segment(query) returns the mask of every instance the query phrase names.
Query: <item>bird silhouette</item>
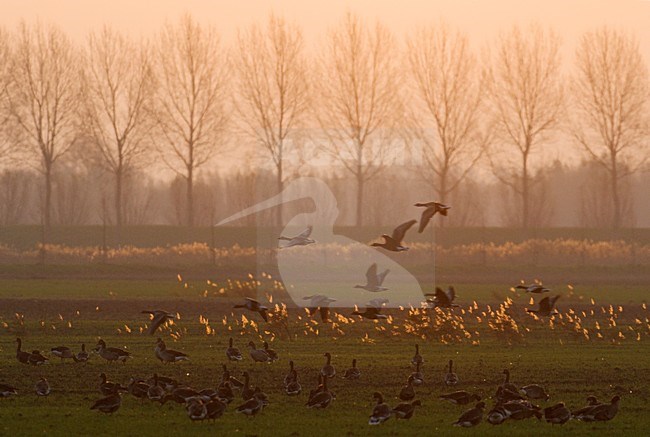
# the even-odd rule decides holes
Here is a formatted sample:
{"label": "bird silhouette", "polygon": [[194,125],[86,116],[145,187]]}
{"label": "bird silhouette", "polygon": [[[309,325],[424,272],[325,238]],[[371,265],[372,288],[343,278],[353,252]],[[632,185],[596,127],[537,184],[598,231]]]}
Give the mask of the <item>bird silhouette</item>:
{"label": "bird silhouette", "polygon": [[555,314],[559,314],[557,310],[553,308],[555,307],[555,302],[559,299],[560,295],[557,295],[552,298],[546,297],[539,301],[538,305],[538,309],[526,309],[526,311],[530,313],[534,313],[539,316],[550,316]]}
{"label": "bird silhouette", "polygon": [[377,274],[377,264],[373,263],[368,269],[366,273],[366,285],[355,285],[354,289],[355,288],[359,288],[364,289],[371,292],[379,292],[388,290],[388,288],[382,287],[385,278],[391,270],[387,269],[382,272],[383,273]]}
{"label": "bird silhouette", "polygon": [[303,232],[296,236],[292,237],[281,236],[277,239],[287,241],[289,242],[283,246],[280,246],[280,248],[286,248],[294,246],[303,246],[315,243],[315,240],[309,238],[313,230],[313,226],[309,225]]}
{"label": "bird silhouette", "polygon": [[392,251],[398,252],[405,251],[409,249],[409,248],[401,245],[405,235],[409,228],[413,226],[418,220],[410,220],[410,221],[403,223],[397,227],[393,231],[392,236],[388,236],[386,233],[381,236],[384,240],[384,243],[373,243],[372,246],[381,247],[387,250]]}
{"label": "bird silhouette", "polygon": [[147,332],[148,335],[153,335],[159,327],[169,319],[173,319],[176,317],[167,311],[159,310],[144,310],[140,312],[144,314],[149,314],[152,316],[152,320]]}
{"label": "bird silhouette", "polygon": [[455,292],[455,288],[453,286],[449,286],[446,294],[440,287],[436,287],[435,293],[426,293],[425,296],[434,296],[434,299],[427,299],[427,303],[431,304],[435,307],[444,308],[448,308],[459,307],[459,305],[452,303],[456,296]]}
{"label": "bird silhouette", "polygon": [[416,203],[415,206],[420,207],[424,207],[425,209],[422,213],[419,226],[418,233],[422,233],[433,216],[437,213],[447,217],[448,211],[451,207],[441,203],[437,202],[427,202],[425,203]]}

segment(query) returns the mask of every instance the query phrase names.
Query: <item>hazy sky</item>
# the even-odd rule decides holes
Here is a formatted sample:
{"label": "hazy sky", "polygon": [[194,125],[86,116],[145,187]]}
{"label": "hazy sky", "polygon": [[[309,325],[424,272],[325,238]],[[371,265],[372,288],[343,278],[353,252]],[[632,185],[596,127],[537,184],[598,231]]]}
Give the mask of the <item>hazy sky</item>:
{"label": "hazy sky", "polygon": [[87,32],[106,23],[135,34],[151,35],[167,20],[174,20],[182,13],[189,12],[198,20],[216,25],[227,40],[233,36],[238,28],[263,19],[272,11],[299,22],[310,40],[322,35],[327,29],[338,22],[347,10],[356,11],[366,17],[379,19],[402,36],[418,25],[437,21],[440,17],[468,32],[473,43],[478,46],[515,22],[527,23],[533,20],[554,26],[564,39],[566,55],[571,53],[577,36],[586,30],[604,24],[627,29],[635,32],[639,38],[644,55],[650,60],[650,0],[442,0],[188,0],[0,0],[0,24],[11,27],[23,18],[30,20],[38,18],[59,24],[77,41],[82,41]]}

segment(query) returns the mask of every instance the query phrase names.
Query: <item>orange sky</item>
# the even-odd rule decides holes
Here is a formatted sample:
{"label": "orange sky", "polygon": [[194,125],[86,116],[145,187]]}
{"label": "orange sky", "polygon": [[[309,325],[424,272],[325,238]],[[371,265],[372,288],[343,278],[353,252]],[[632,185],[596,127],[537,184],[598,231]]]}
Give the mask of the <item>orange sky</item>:
{"label": "orange sky", "polygon": [[566,55],[570,54],[577,36],[588,29],[604,24],[625,28],[635,32],[639,38],[644,55],[650,60],[650,0],[469,0],[214,0],[0,0],[0,24],[11,28],[22,18],[30,20],[38,18],[60,24],[76,41],[81,41],[87,32],[106,23],[135,34],[151,35],[167,20],[174,20],[186,10],[200,21],[214,23],[227,39],[233,36],[237,28],[265,18],[272,11],[300,22],[308,39],[313,40],[338,21],[347,10],[356,11],[369,18],[378,18],[402,36],[417,25],[436,21],[441,17],[469,33],[474,44],[479,47],[504,28],[516,22],[527,23],[533,20],[553,26],[564,38]]}

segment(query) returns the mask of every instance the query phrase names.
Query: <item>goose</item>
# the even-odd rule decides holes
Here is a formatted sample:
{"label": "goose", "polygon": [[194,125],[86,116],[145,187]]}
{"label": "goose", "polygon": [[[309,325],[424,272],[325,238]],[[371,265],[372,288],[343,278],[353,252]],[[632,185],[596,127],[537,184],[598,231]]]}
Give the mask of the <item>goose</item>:
{"label": "goose", "polygon": [[566,407],[564,403],[561,402],[550,407],[544,408],[544,417],[547,422],[553,424],[559,424],[561,425],[567,422],[571,417],[571,413]]}
{"label": "goose", "polygon": [[125,350],[113,347],[107,347],[105,342],[103,339],[99,339],[96,349],[100,356],[105,359],[109,362],[122,361],[120,362],[125,363],[127,359],[131,358],[131,354]]}
{"label": "goose", "polygon": [[452,368],[453,364],[453,360],[449,360],[448,368],[448,372],[445,377],[444,381],[447,386],[454,386],[458,383],[459,379],[456,373],[453,372]]}
{"label": "goose", "polygon": [[343,376],[344,379],[353,380],[359,379],[361,375],[361,373],[357,366],[357,360],[353,358],[352,363],[352,367],[346,370]]}
{"label": "goose", "polygon": [[315,243],[316,241],[309,238],[314,227],[310,224],[307,228],[298,235],[293,237],[280,236],[277,240],[285,241],[289,242],[279,247],[282,248],[287,248],[295,246],[304,246]]}
{"label": "goose", "polygon": [[224,381],[217,389],[217,399],[226,404],[230,404],[234,400],[235,396],[231,385],[229,381]]}
{"label": "goose", "polygon": [[421,365],[420,361],[416,364],[416,371],[411,374],[411,376],[413,379],[413,385],[418,386],[422,385],[424,381],[423,376],[423,374],[420,369]]}
{"label": "goose", "polygon": [[101,381],[99,387],[101,393],[106,396],[116,393],[120,390],[127,390],[127,388],[122,386],[118,383],[115,383],[107,380],[107,377],[105,373],[100,374]]}
{"label": "goose", "polygon": [[72,351],[69,347],[63,346],[59,346],[57,347],[51,348],[51,354],[55,356],[60,358],[62,362],[65,359],[70,359],[74,358],[74,355]]}
{"label": "goose", "polygon": [[409,401],[414,399],[416,394],[413,385],[413,380],[412,376],[408,376],[407,382],[405,386],[403,386],[399,394],[399,398],[404,401]]}
{"label": "goose", "polygon": [[444,292],[440,287],[436,287],[435,293],[425,293],[425,296],[434,296],[434,299],[427,299],[426,302],[430,305],[429,308],[452,308],[459,307],[459,305],[453,303],[456,296],[455,289],[453,286],[449,286],[447,292]]}
{"label": "goose", "polygon": [[241,361],[242,359],[242,355],[239,349],[233,346],[233,339],[232,336],[229,340],[229,346],[226,350],[226,354],[227,358],[231,361]]}
{"label": "goose", "polygon": [[269,356],[265,350],[260,349],[256,349],[255,345],[253,341],[249,341],[248,345],[250,350],[249,353],[254,362],[266,362],[270,364],[271,360]]}
{"label": "goose", "polygon": [[504,408],[502,404],[498,403],[487,413],[487,421],[493,425],[497,425],[501,424],[507,420],[509,416],[507,411]]}
{"label": "goose", "polygon": [[236,412],[244,414],[251,417],[259,413],[262,409],[264,405],[261,397],[261,393],[255,393],[253,397],[242,404],[236,408]]}
{"label": "goose", "polygon": [[9,397],[13,395],[17,395],[18,393],[17,389],[14,387],[10,385],[2,383],[0,383],[0,398]]}
{"label": "goose", "polygon": [[552,298],[546,297],[539,301],[538,308],[537,310],[533,309],[525,309],[529,313],[533,313],[541,317],[551,316],[559,313],[554,307],[556,302],[560,297],[560,295],[557,295]]}
{"label": "goose", "polygon": [[149,386],[147,393],[147,397],[151,400],[161,402],[165,394],[166,394],[164,388],[159,385],[158,375],[154,372],[153,379],[153,384]]}
{"label": "goose", "polygon": [[471,394],[466,391],[457,391],[452,393],[440,395],[439,398],[457,405],[465,405],[470,403],[474,401],[480,401],[481,397],[476,394]]}
{"label": "goose", "polygon": [[532,417],[534,416],[541,420],[542,416],[540,407],[534,405],[527,401],[511,401],[506,403],[501,406],[507,413],[509,418],[516,420],[520,420]]}
{"label": "goose", "polygon": [[249,380],[249,375],[248,371],[243,373],[244,379],[244,386],[242,389],[241,394],[244,401],[249,400],[253,398],[255,391],[254,387],[250,387]]}
{"label": "goose", "polygon": [[329,307],[330,303],[336,302],[336,299],[330,298],[324,295],[317,294],[303,297],[304,300],[311,300],[307,310],[310,316],[313,316],[317,310],[320,312],[321,322],[329,322]]}
{"label": "goose", "polygon": [[166,311],[162,310],[142,310],[141,313],[144,314],[150,314],[151,318],[151,322],[146,334],[153,335],[157,330],[160,326],[169,320],[175,319],[176,316]]}
{"label": "goose", "polygon": [[95,409],[103,413],[112,414],[120,408],[121,404],[121,397],[119,393],[115,392],[115,393],[109,395],[104,398],[98,400],[92,405],[90,409],[93,410]]}
{"label": "goose", "polygon": [[369,419],[369,425],[378,425],[383,423],[388,420],[391,416],[393,412],[391,408],[383,401],[383,396],[380,392],[376,392],[373,394],[373,398],[376,402],[371,415]]}
{"label": "goose", "polygon": [[198,398],[190,398],[186,403],[186,410],[189,418],[193,421],[199,421],[203,420],[207,417],[208,413],[207,408],[203,400]]}
{"label": "goose", "polygon": [[389,251],[393,251],[397,252],[406,251],[410,248],[402,246],[402,241],[405,235],[409,228],[413,226],[418,220],[410,220],[410,221],[403,223],[397,227],[393,231],[392,236],[388,236],[386,233],[381,236],[384,240],[384,243],[374,243],[370,246],[377,247],[381,247]]}
{"label": "goose", "polygon": [[550,397],[546,392],[544,388],[537,384],[531,384],[523,387],[519,390],[519,393],[526,397],[530,399],[541,399],[548,400]]}
{"label": "goose", "polygon": [[260,400],[262,403],[264,408],[265,407],[269,405],[269,403],[268,396],[264,393],[262,391],[260,387],[255,387],[254,394],[254,396],[257,396]]}
{"label": "goose", "polygon": [[51,390],[48,382],[46,378],[45,377],[41,377],[39,381],[35,384],[35,391],[37,395],[38,396],[45,397],[49,395]]}
{"label": "goose", "polygon": [[520,289],[525,290],[526,293],[542,294],[542,293],[551,291],[550,289],[545,287],[540,284],[535,283],[535,284],[526,285],[522,284],[520,284],[514,287],[516,289]]}
{"label": "goose", "polygon": [[335,370],[334,366],[331,365],[331,355],[328,351],[323,355],[326,357],[326,361],[325,365],[321,368],[320,373],[325,379],[329,378],[333,378],[336,374],[336,370]]}
{"label": "goose", "polygon": [[387,319],[388,317],[387,315],[381,314],[381,308],[374,306],[368,306],[363,313],[355,309],[350,315],[357,315],[370,320]]}
{"label": "goose", "polygon": [[264,346],[264,350],[268,356],[270,362],[277,361],[279,358],[278,354],[274,350],[269,348],[269,345],[267,341],[262,342]]}
{"label": "goose", "polygon": [[411,402],[404,402],[399,404],[394,408],[392,409],[392,413],[394,414],[396,419],[410,419],[413,415],[415,411],[415,407],[421,406],[421,400],[417,399]]}
{"label": "goose", "polygon": [[597,398],[594,396],[588,396],[587,399],[587,406],[584,407],[579,409],[572,412],[572,417],[577,418],[581,415],[590,410],[595,406],[599,405],[603,405],[602,404],[598,402]]}
{"label": "goose", "polygon": [[412,364],[417,366],[417,364],[422,364],[424,361],[422,356],[420,355],[419,350],[419,346],[417,343],[415,346],[415,353],[411,361]]}
{"label": "goose", "polygon": [[230,377],[229,381],[233,389],[241,390],[243,388],[244,384],[244,383],[233,376],[230,376]]}
{"label": "goose", "polygon": [[507,368],[502,371],[505,376],[504,382],[502,383],[500,387],[516,393],[519,391],[515,385],[511,383],[510,382],[510,372]]}
{"label": "goose", "polygon": [[470,427],[475,426],[481,422],[483,416],[483,412],[485,407],[485,403],[481,401],[476,404],[475,407],[463,413],[456,422],[453,423],[454,426],[466,427]]}
{"label": "goose", "polygon": [[144,381],[131,377],[129,383],[127,387],[128,392],[136,398],[141,399],[147,398],[149,389],[149,385],[147,385]]}
{"label": "goose", "polygon": [[523,401],[524,399],[517,391],[513,391],[509,389],[502,386],[499,386],[495,395],[495,399],[499,402],[503,403],[513,401]]}
{"label": "goose", "polygon": [[244,308],[250,311],[259,313],[262,318],[263,318],[265,322],[268,322],[268,308],[260,304],[257,300],[250,298],[246,298],[246,302],[243,304],[238,304],[233,306],[233,308]]}
{"label": "goose", "polygon": [[22,344],[22,340],[19,338],[16,339],[17,344],[17,348],[16,357],[20,363],[27,364],[29,364],[30,353],[21,350]]}
{"label": "goose", "polygon": [[215,420],[221,417],[224,413],[226,409],[226,403],[225,403],[219,399],[213,399],[206,404],[207,415],[206,419]]}
{"label": "goose", "polygon": [[74,354],[72,358],[76,362],[83,362],[83,363],[87,362],[89,358],[89,354],[86,350],[85,343],[82,343],[81,347],[81,351],[76,354]]}
{"label": "goose", "polygon": [[168,401],[173,401],[177,403],[182,404],[186,403],[189,399],[194,398],[203,398],[199,392],[189,387],[180,387],[173,390],[170,394],[166,394],[160,403],[164,405]]}
{"label": "goose", "polygon": [[297,372],[294,372],[294,364],[293,360],[289,360],[289,366],[290,368],[288,373],[285,377],[284,380],[284,385],[285,387],[297,379]]}
{"label": "goose", "polygon": [[609,404],[601,404],[595,405],[578,415],[572,415],[579,420],[587,422],[602,421],[609,421],[615,417],[618,411],[619,407],[620,396],[616,395],[611,400]]}
{"label": "goose", "polygon": [[434,202],[417,203],[413,206],[420,207],[424,207],[425,209],[422,213],[419,226],[418,232],[421,234],[428,224],[431,218],[437,213],[441,214],[443,216],[447,216],[448,211],[451,207],[441,203],[433,201]]}
{"label": "goose", "polygon": [[149,385],[155,385],[155,381],[157,378],[157,384],[161,387],[166,391],[172,391],[178,387],[179,385],[178,381],[170,377],[159,375],[154,379],[154,375],[145,381]]}
{"label": "goose", "polygon": [[328,389],[327,384],[327,379],[329,378],[322,376],[322,383],[319,389],[311,396],[306,404],[308,408],[316,408],[323,409],[328,407],[333,399],[335,398],[333,393]]}
{"label": "goose", "polygon": [[173,350],[167,349],[164,341],[160,338],[158,338],[156,344],[155,352],[155,356],[163,363],[172,363],[182,361],[188,361],[189,359],[188,355],[182,352],[177,351]]}
{"label": "goose", "polygon": [[30,364],[35,366],[45,364],[46,361],[48,361],[48,358],[44,356],[37,350],[33,350],[29,357],[29,364]]}
{"label": "goose", "polygon": [[385,278],[390,271],[389,269],[384,270],[382,273],[378,274],[377,271],[377,264],[373,263],[367,270],[366,275],[366,285],[355,285],[354,288],[359,288],[367,291],[374,292],[388,291],[388,288],[382,286]]}
{"label": "goose", "polygon": [[285,386],[285,391],[287,395],[292,396],[297,395],[301,393],[302,388],[298,380],[298,378],[297,373],[295,369],[292,369],[293,376],[293,380],[290,382]]}
{"label": "goose", "polygon": [[316,388],[311,390],[310,390],[308,398],[309,400],[317,394],[323,391],[323,377],[319,372],[318,375],[318,384]]}

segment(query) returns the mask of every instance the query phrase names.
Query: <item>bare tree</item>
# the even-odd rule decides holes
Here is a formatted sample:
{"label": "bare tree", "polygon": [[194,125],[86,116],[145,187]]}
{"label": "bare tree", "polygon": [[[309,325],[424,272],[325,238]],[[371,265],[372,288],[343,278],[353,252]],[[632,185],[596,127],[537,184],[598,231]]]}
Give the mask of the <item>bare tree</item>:
{"label": "bare tree", "polygon": [[[308,107],[307,62],[303,52],[303,38],[301,30],[295,25],[288,24],[282,19],[271,15],[265,28],[254,24],[248,31],[239,33],[237,51],[235,55],[238,77],[238,90],[236,102],[242,126],[246,134],[252,138],[270,154],[276,171],[278,193],[282,192],[285,178],[285,159],[290,151],[289,146],[297,147],[301,142],[291,142],[290,137],[294,130],[300,127],[306,115]],[[282,205],[277,208],[277,225],[282,224]]]}
{"label": "bare tree", "polygon": [[203,28],[186,14],[177,26],[166,25],[160,36],[160,43],[157,50],[157,73],[159,84],[156,102],[156,111],[157,123],[165,145],[161,150],[161,155],[164,161],[173,171],[184,179],[186,184],[187,212],[187,227],[194,227],[194,199],[193,186],[197,170],[208,161],[223,144],[223,139],[228,119],[226,104],[226,80],[228,76],[228,64],[217,33],[213,28]]}
{"label": "bare tree", "polygon": [[479,73],[476,60],[471,52],[467,37],[459,32],[454,32],[446,25],[441,23],[438,27],[421,28],[407,41],[410,72],[417,104],[413,106],[416,138],[423,144],[424,170],[433,182],[438,199],[443,202],[448,201],[448,197],[462,182],[481,157],[483,152],[479,115],[482,93]]}
{"label": "bare tree", "polygon": [[10,90],[11,106],[15,120],[22,131],[27,150],[39,161],[39,168],[45,179],[44,189],[43,222],[45,228],[49,230],[52,198],[52,178],[54,165],[72,146],[76,138],[78,95],[78,57],[71,43],[64,33],[59,28],[38,24],[30,27],[23,23],[19,27],[15,54],[11,68],[13,84]]}
{"label": "bare tree", "polygon": [[520,201],[521,219],[520,226],[526,228],[531,225],[532,205],[533,173],[531,167],[531,156],[543,146],[545,138],[558,126],[563,103],[563,98],[560,75],[559,37],[552,31],[545,31],[537,25],[532,25],[524,32],[516,26],[509,33],[500,35],[493,51],[488,51],[485,73],[487,95],[493,109],[496,136],[503,146],[498,150],[492,151],[490,158],[495,176],[512,190]]}
{"label": "bare tree", "polygon": [[395,145],[391,143],[395,138],[403,112],[399,96],[400,70],[398,66],[397,48],[393,37],[387,28],[378,23],[371,29],[357,16],[349,13],[341,24],[330,32],[319,66],[318,88],[319,100],[315,113],[328,140],[327,151],[357,180],[356,207],[356,223],[359,227],[363,222],[363,206],[364,184],[383,170],[394,158]]}
{"label": "bare tree", "polygon": [[23,224],[29,212],[31,186],[29,182],[34,178],[34,173],[23,170],[5,170],[0,173],[0,226]]}
{"label": "bare tree", "polygon": [[114,203],[116,224],[118,235],[124,222],[124,180],[128,172],[141,161],[147,151],[147,142],[151,126],[150,119],[150,106],[153,96],[154,86],[148,46],[143,43],[137,44],[106,26],[101,32],[90,34],[85,52],[85,60],[83,72],[84,102],[84,121],[90,137],[100,152],[102,165],[114,177],[115,189]]}
{"label": "bare tree", "polygon": [[12,83],[12,76],[10,70],[11,63],[10,36],[3,28],[0,28],[0,61],[0,90],[0,162],[9,157],[10,153],[13,152],[12,147],[12,142],[8,139],[12,136],[11,127],[11,109],[9,103],[9,90]]}
{"label": "bare tree", "polygon": [[573,136],[586,152],[588,156],[605,169],[608,177],[611,218],[610,224],[614,229],[622,226],[624,209],[621,190],[622,180],[642,168],[648,160],[648,142],[650,138],[650,79],[637,40],[624,32],[603,28],[583,35],[576,52],[576,73],[572,82],[572,100],[575,106],[575,119],[571,124]]}

